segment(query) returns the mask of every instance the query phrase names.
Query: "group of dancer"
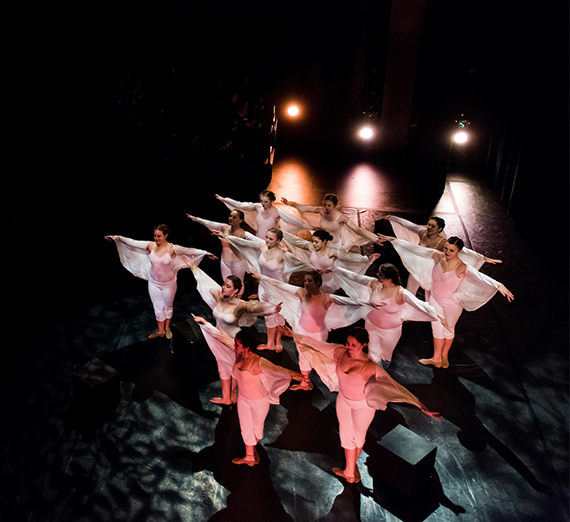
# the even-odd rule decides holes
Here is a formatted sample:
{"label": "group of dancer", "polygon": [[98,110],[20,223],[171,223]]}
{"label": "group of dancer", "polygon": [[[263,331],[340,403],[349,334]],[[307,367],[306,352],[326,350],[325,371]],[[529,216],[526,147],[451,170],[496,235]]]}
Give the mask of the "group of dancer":
{"label": "group of dancer", "polygon": [[[433,216],[425,227],[393,216],[387,217],[395,233],[394,237],[374,234],[361,228],[340,211],[338,198],[332,194],[325,196],[322,206],[309,206],[282,198],[283,205],[297,210],[297,215],[275,205],[276,195],[268,190],[261,192],[258,202],[247,203],[216,195],[230,210],[228,223],[221,223],[186,214],[188,218],[206,227],[221,240],[220,270],[222,285],[198,267],[203,257],[218,258],[205,250],[181,247],[168,242],[168,228],[164,225],[155,226],[153,242],[137,241],[119,236],[105,236],[115,242],[123,265],[135,275],[147,280],[158,327],[149,337],[172,337],[170,327],[178,270],[187,266],[192,270],[201,296],[211,309],[216,325],[192,313],[217,361],[223,396],[210,399],[214,403],[226,405],[236,403],[246,455],[232,460],[236,464],[256,465],[259,461],[256,446],[263,437],[263,428],[270,404],[276,404],[284,390],[310,390],[313,386],[310,375],[313,370],[330,391],[338,392],[336,405],[341,443],[345,453],[345,468],[333,468],[333,472],[350,482],[360,481],[357,462],[376,409],[384,410],[389,402],[407,402],[436,417],[417,398],[386,373],[406,321],[430,321],[433,333],[433,356],[418,362],[440,368],[449,368],[448,356],[455,334],[455,326],[463,310],[475,310],[487,302],[498,291],[511,302],[513,295],[505,286],[478,271],[484,262],[500,262],[467,249],[459,237],[445,237],[445,221]],[[367,256],[352,252],[354,245],[391,242],[410,274],[407,287],[403,287],[398,269],[393,264],[380,264],[375,278],[366,275],[379,254]],[[297,349],[299,372],[280,367],[253,352],[254,348],[281,351],[283,335],[293,337]],[[261,346],[245,327],[253,325],[261,315],[265,319],[268,340]],[[244,279],[247,272],[259,282],[257,299],[243,300]],[[327,342],[329,330],[352,326],[344,346]],[[290,284],[291,274],[303,273],[303,287]],[[416,297],[419,285],[425,289],[426,302]],[[353,327],[362,318],[365,328]],[[308,233],[312,240],[301,238]]]}

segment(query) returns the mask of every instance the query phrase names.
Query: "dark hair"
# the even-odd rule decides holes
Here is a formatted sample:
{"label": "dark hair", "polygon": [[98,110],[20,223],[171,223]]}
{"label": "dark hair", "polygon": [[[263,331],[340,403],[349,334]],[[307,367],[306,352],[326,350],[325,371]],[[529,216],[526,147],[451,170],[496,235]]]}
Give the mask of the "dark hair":
{"label": "dark hair", "polygon": [[394,264],[386,263],[379,266],[379,272],[384,278],[389,279],[397,286],[401,286],[401,280],[398,268]]}
{"label": "dark hair", "polygon": [[271,201],[275,201],[276,199],[275,193],[272,191],[268,190],[264,190],[258,195],[261,197],[266,197]]}
{"label": "dark hair", "polygon": [[268,232],[272,232],[272,233],[276,234],[278,242],[279,240],[280,242],[283,238],[283,231],[280,229],[276,227],[272,227],[268,229]]}
{"label": "dark hair", "polygon": [[369,334],[366,329],[359,327],[353,327],[355,328],[351,329],[347,336],[348,337],[352,337],[360,343],[360,344],[365,345],[369,343]]}
{"label": "dark hair", "polygon": [[169,230],[166,224],[159,224],[155,226],[153,230],[155,231],[158,230],[162,232],[165,236],[169,234]]}
{"label": "dark hair", "polygon": [[458,237],[454,236],[453,236],[449,238],[448,238],[447,242],[452,245],[453,245],[457,246],[459,250],[462,250],[464,246],[464,243],[462,239]]}
{"label": "dark hair", "polygon": [[241,220],[240,227],[244,230],[254,235],[256,234],[256,232],[245,220],[245,215],[243,211],[237,209],[233,209],[230,213],[234,212],[238,215]]}
{"label": "dark hair", "polygon": [[322,278],[321,274],[317,271],[316,270],[314,271],[310,271],[305,274],[305,276],[311,276],[316,283],[317,283],[318,287],[321,287],[322,285]]}
{"label": "dark hair", "polygon": [[235,334],[235,339],[239,340],[243,347],[247,347],[249,349],[255,348],[259,345],[254,335],[250,332],[246,330],[240,330]]}
{"label": "dark hair", "polygon": [[313,237],[316,237],[322,241],[330,241],[334,239],[334,237],[327,231],[323,229],[318,229],[313,233]]}
{"label": "dark hair", "polygon": [[232,282],[234,289],[235,289],[239,292],[241,289],[243,285],[241,280],[238,276],[232,275],[230,275],[225,278]]}
{"label": "dark hair", "polygon": [[339,201],[338,197],[334,194],[326,194],[323,199],[325,201],[331,201],[334,205],[336,207],[338,205]]}
{"label": "dark hair", "polygon": [[445,224],[446,224],[444,219],[436,216],[432,216],[428,221],[428,222],[432,220],[435,221],[438,227],[443,230],[445,228]]}

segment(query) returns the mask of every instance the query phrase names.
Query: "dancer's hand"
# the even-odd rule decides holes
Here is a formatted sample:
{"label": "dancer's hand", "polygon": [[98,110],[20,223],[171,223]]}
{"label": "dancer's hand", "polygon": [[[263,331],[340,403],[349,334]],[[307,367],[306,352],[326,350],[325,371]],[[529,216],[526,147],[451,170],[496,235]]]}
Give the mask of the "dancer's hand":
{"label": "dancer's hand", "polygon": [[501,283],[499,283],[498,290],[501,294],[507,298],[509,302],[513,301],[514,299],[514,295]]}
{"label": "dancer's hand", "polygon": [[498,259],[494,259],[484,256],[484,261],[491,264],[498,264],[502,263],[502,260]]}
{"label": "dancer's hand", "polygon": [[195,314],[191,314],[193,319],[194,319],[196,323],[201,324],[207,324],[207,322],[203,317],[194,315]]}

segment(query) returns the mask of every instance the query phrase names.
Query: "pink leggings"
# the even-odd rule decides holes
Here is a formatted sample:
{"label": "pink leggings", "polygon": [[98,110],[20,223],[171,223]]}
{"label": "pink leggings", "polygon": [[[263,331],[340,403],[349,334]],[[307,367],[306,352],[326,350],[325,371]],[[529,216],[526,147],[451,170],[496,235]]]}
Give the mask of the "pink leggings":
{"label": "pink leggings", "polygon": [[363,447],[364,445],[367,431],[374,417],[376,410],[368,406],[365,400],[352,400],[345,397],[339,391],[336,401],[336,410],[339,423],[339,433],[342,447],[349,450]]}
{"label": "pink leggings", "polygon": [[237,407],[241,433],[244,443],[249,446],[255,446],[263,437],[264,423],[269,411],[270,404],[266,398],[256,400],[248,399],[238,393]]}
{"label": "pink leggings", "polygon": [[380,328],[367,319],[365,322],[365,327],[369,334],[370,338],[368,346],[369,355],[377,364],[381,364],[382,360],[389,362],[391,361],[393,352],[402,334],[402,325],[396,328],[384,329]]}
{"label": "pink leggings", "polygon": [[177,281],[176,278],[166,283],[160,283],[149,279],[148,284],[148,290],[154,308],[156,320],[161,321],[172,318],[173,314],[173,304],[177,288]]}

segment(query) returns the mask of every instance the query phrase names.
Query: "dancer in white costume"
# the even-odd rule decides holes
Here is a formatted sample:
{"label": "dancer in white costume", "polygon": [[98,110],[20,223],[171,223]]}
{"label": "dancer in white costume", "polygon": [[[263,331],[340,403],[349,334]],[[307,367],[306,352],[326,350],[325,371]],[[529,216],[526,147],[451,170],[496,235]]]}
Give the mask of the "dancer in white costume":
{"label": "dancer in white costume", "polygon": [[230,210],[239,210],[245,213],[247,222],[247,213],[255,213],[255,226],[252,225],[255,230],[255,235],[261,239],[265,239],[267,231],[271,228],[280,228],[280,215],[279,211],[273,204],[277,198],[271,190],[265,190],[259,194],[259,203],[240,202],[233,199],[216,195],[216,198],[223,202]]}
{"label": "dancer in white costume", "polygon": [[[282,303],[282,314],[290,325],[294,333],[301,334],[325,342],[331,329],[349,326],[366,316],[371,311],[371,306],[358,300],[321,292],[322,278],[316,270],[305,275],[303,288],[285,283],[263,276],[259,273],[251,274],[262,282],[265,290],[272,301],[278,299]],[[309,390],[313,387],[309,377],[312,368],[299,350],[299,366],[304,379],[301,384],[293,386],[292,390]]]}
{"label": "dancer in white costume", "polygon": [[189,267],[191,261],[197,265],[205,255],[215,260],[217,257],[212,254],[203,250],[178,246],[167,241],[169,230],[165,224],[154,226],[154,242],[133,240],[122,236],[114,235],[105,236],[106,240],[115,242],[121,262],[133,275],[148,281],[148,290],[154,308],[158,329],[149,335],[150,338],[163,337],[172,338],[170,325],[173,314],[173,304],[177,288],[177,281],[176,276],[179,269]]}
{"label": "dancer in white costume", "polygon": [[387,372],[368,357],[364,351],[369,341],[368,332],[362,328],[354,328],[349,333],[345,346],[322,342],[305,336],[295,335],[295,340],[300,350],[310,362],[330,391],[338,391],[336,403],[340,439],[345,455],[345,468],[333,468],[334,473],[352,483],[361,481],[357,462],[364,445],[367,431],[374,417],[376,409],[385,410],[389,402],[404,402],[415,406],[432,417],[439,418],[438,414],[430,411],[411,393],[404,387],[392,379]]}
{"label": "dancer in white costume", "polygon": [[[284,282],[288,277],[291,271],[312,269],[309,265],[305,265],[293,257],[282,245],[283,232],[276,228],[270,228],[267,233],[264,241],[248,233],[245,240],[230,236],[224,237],[242,256],[247,265],[248,273],[260,273],[264,276]],[[281,314],[273,314],[265,316],[267,331],[267,343],[258,347],[260,349],[270,349],[278,352],[282,351],[281,338],[285,321]],[[269,299],[264,289],[264,284],[260,281],[259,288],[259,298],[261,302],[268,302]]]}
{"label": "dancer in white costume", "polygon": [[365,327],[371,337],[368,346],[368,353],[371,359],[385,368],[389,367],[394,349],[399,341],[402,333],[402,326],[404,321],[440,321],[443,325],[447,324],[445,317],[437,313],[434,307],[418,299],[407,290],[402,287],[398,268],[391,264],[381,264],[376,278],[359,275],[339,268],[335,269],[336,277],[343,283],[343,287],[349,296],[367,301],[374,306],[365,321]]}
{"label": "dancer in white costume", "polygon": [[327,194],[324,198],[322,206],[313,206],[301,204],[284,198],[281,201],[285,204],[297,209],[300,213],[302,218],[306,220],[308,224],[311,224],[311,218],[309,214],[319,214],[320,220],[311,227],[314,229],[320,228],[329,232],[334,237],[329,246],[342,249],[347,250],[356,245],[363,245],[370,242],[375,243],[380,239],[376,234],[367,231],[359,227],[350,219],[338,210],[339,201],[336,195],[332,194]]}
{"label": "dancer in white costume", "polygon": [[[199,268],[194,265],[192,271],[197,283],[197,288],[202,298],[211,309],[215,319],[217,328],[233,339],[242,326],[253,326],[258,316],[280,313],[281,304],[263,303],[256,301],[243,301],[238,297],[243,283],[237,276],[229,275],[221,286],[219,285]],[[234,362],[233,354],[226,351],[217,343],[208,344],[216,359],[222,387],[222,397],[210,399],[212,403],[229,405],[235,401],[235,382],[230,378]],[[203,318],[192,315],[196,321],[200,322]]]}
{"label": "dancer in white costume", "polygon": [[235,362],[231,372],[237,383],[238,389],[237,408],[241,432],[245,447],[245,456],[232,459],[233,464],[253,466],[259,463],[259,457],[256,447],[259,441],[263,438],[264,424],[271,404],[278,404],[280,395],[289,387],[291,379],[300,380],[301,376],[297,372],[275,365],[251,351],[257,344],[253,335],[245,331],[239,331],[233,340],[228,336],[214,328],[201,317],[199,323],[205,338],[210,342],[214,342],[223,345],[226,351],[233,352]]}
{"label": "dancer in white costume", "polygon": [[415,245],[403,240],[391,239],[405,266],[419,282],[421,286],[430,292],[429,302],[437,312],[446,318],[447,328],[443,327],[440,322],[431,322],[434,340],[434,355],[428,359],[421,359],[419,363],[444,368],[449,368],[448,354],[455,336],[455,326],[463,310],[473,311],[487,303],[498,291],[510,301],[514,299],[513,295],[504,285],[481,273],[460,258],[460,254],[463,248],[463,241],[455,236],[447,240],[443,253]]}
{"label": "dancer in white costume", "polygon": [[[238,210],[232,210],[228,218],[228,224],[216,222],[200,218],[187,214],[187,217],[204,226],[220,237],[222,245],[222,253],[220,257],[220,266],[222,278],[225,279],[230,275],[234,275],[238,277],[243,281],[246,270],[246,266],[239,252],[235,251],[228,242],[224,240],[224,236],[232,235],[236,237],[245,238],[246,232],[254,232],[244,221],[244,213]],[[244,288],[242,286],[240,297],[243,293]]]}
{"label": "dancer in white costume", "polygon": [[295,256],[311,266],[321,274],[323,282],[321,290],[325,292],[332,293],[341,288],[341,282],[335,278],[334,267],[340,267],[363,275],[371,264],[378,258],[380,254],[374,254],[367,256],[329,247],[329,243],[333,238],[331,234],[323,229],[319,229],[312,234],[312,241],[307,241],[297,236],[287,232],[283,233],[284,241]]}
{"label": "dancer in white costume", "polygon": [[[437,250],[442,252],[447,241],[447,237],[444,231],[445,226],[445,222],[442,218],[435,216],[430,218],[425,226],[419,225],[399,217],[395,216],[386,216],[384,219],[388,220],[391,224],[397,239],[404,240],[417,245]],[[463,248],[460,253],[461,260],[479,270],[485,262],[492,264],[502,263],[502,260],[490,258],[467,248]],[[410,274],[407,285],[408,290],[415,295],[420,285],[418,281]],[[381,242],[395,239],[388,236],[379,235]],[[399,253],[398,248],[399,243],[392,244]],[[427,295],[425,300],[429,299],[429,295]]]}

